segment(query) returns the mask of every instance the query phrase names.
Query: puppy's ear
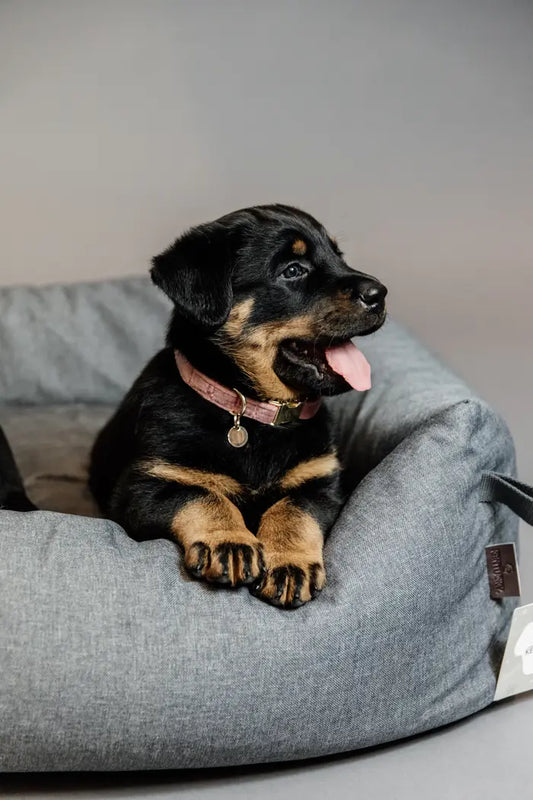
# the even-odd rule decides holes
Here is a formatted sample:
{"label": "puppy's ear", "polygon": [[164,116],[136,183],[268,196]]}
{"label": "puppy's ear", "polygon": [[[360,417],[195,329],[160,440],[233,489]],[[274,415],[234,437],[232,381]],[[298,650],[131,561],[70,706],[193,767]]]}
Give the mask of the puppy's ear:
{"label": "puppy's ear", "polygon": [[164,252],[152,259],[153,266],[150,272],[153,282],[166,293],[174,303],[178,313],[190,322],[206,330],[213,330],[221,326],[226,320],[231,309],[233,295],[231,283],[231,274],[235,252],[233,248],[234,237],[228,228],[216,221],[195,227],[186,233]]}

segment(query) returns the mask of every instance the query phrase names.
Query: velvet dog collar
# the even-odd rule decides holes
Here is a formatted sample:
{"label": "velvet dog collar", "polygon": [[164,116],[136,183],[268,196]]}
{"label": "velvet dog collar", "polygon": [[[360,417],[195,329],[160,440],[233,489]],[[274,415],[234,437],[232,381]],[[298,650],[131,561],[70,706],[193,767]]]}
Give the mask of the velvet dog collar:
{"label": "velvet dog collar", "polygon": [[185,356],[179,351],[175,349],[174,354],[178,370],[184,382],[205,399],[232,414],[234,418],[234,425],[228,433],[228,441],[235,447],[244,446],[248,438],[247,432],[240,424],[240,418],[244,416],[266,424],[275,426],[297,421],[309,419],[315,416],[321,404],[321,399],[300,401],[279,401],[275,400],[259,401],[247,398],[237,390],[227,388],[194,368]]}

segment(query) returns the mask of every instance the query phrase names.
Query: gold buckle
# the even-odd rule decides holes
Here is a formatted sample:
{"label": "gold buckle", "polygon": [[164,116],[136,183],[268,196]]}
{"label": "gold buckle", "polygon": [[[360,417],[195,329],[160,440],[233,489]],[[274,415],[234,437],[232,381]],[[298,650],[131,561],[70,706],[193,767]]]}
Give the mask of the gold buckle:
{"label": "gold buckle", "polygon": [[270,424],[274,426],[297,421],[299,418],[302,402],[294,401],[278,402],[280,401],[269,401],[274,405],[278,406],[278,410],[274,419]]}

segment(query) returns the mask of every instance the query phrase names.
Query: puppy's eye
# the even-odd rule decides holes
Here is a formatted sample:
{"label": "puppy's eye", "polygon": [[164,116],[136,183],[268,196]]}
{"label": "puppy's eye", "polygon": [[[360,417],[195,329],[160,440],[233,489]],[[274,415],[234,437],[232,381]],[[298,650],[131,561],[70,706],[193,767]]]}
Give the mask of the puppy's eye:
{"label": "puppy's eye", "polygon": [[286,267],[281,274],[285,279],[289,280],[301,277],[308,273],[308,269],[299,263],[297,262],[293,262]]}

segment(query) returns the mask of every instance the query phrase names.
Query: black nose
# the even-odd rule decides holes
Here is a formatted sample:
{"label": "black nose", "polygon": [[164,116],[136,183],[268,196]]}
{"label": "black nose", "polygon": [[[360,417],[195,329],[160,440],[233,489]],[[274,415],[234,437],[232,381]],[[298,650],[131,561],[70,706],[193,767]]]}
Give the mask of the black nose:
{"label": "black nose", "polygon": [[365,305],[369,306],[373,306],[378,304],[382,304],[387,293],[387,288],[379,282],[374,280],[362,280],[358,287],[358,296]]}

